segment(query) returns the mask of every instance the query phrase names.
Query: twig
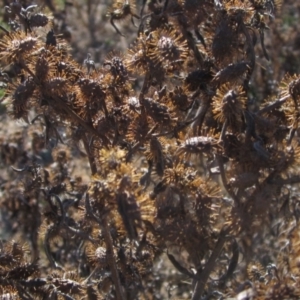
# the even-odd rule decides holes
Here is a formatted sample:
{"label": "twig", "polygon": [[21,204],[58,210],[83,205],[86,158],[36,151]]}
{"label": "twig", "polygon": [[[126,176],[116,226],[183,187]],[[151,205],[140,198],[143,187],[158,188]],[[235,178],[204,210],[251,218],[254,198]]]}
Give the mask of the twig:
{"label": "twig", "polygon": [[93,175],[97,174],[97,167],[96,163],[95,158],[90,152],[90,143],[89,143],[85,134],[83,134],[82,137],[82,139],[84,146],[86,152],[88,157],[91,170],[92,174]]}
{"label": "twig", "polygon": [[112,276],[113,281],[115,285],[117,300],[124,300],[126,299],[124,295],[119,277],[117,266],[115,260],[113,248],[113,244],[112,239],[107,221],[105,217],[100,218],[93,213],[89,199],[89,195],[90,194],[86,193],[85,204],[86,210],[89,216],[93,218],[101,227],[105,242],[107,251],[107,259],[108,263]]}
{"label": "twig", "polygon": [[224,187],[227,192],[230,196],[235,202],[237,204],[239,203],[239,199],[238,198],[232,190],[228,184],[226,176],[222,159],[222,156],[219,154],[217,154],[217,160],[219,168],[222,181]]}
{"label": "twig", "polygon": [[278,108],[286,102],[286,101],[290,96],[291,95],[287,95],[279,99],[267,106],[263,108],[257,112],[256,111],[256,115],[261,115],[274,109]]}
{"label": "twig", "polygon": [[208,279],[210,274],[215,266],[217,258],[218,258],[221,253],[222,249],[227,238],[227,234],[229,233],[231,227],[227,227],[222,229],[220,233],[219,238],[213,251],[206,264],[204,270],[200,273],[198,278],[199,278],[195,286],[195,288],[192,296],[192,300],[199,300],[201,296],[204,292],[205,285]]}

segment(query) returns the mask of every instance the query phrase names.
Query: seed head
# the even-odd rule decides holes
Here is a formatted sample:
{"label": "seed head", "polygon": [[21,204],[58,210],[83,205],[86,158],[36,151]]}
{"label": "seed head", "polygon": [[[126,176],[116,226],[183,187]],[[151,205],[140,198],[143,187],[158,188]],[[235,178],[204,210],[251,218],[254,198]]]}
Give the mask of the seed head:
{"label": "seed head", "polygon": [[36,67],[36,76],[43,81],[45,80],[48,74],[49,69],[49,65],[47,60],[43,57],[41,57],[37,60]]}
{"label": "seed head", "polygon": [[28,103],[31,97],[32,97],[35,90],[36,86],[33,79],[29,78],[30,79],[27,79],[16,87],[14,93],[12,97],[12,102],[13,110],[12,114],[15,119],[25,118],[26,120],[27,116],[29,107],[28,108]]}
{"label": "seed head", "polygon": [[127,70],[122,57],[118,55],[110,54],[104,63],[104,66],[110,69],[109,70],[109,71],[112,76],[117,82],[118,83],[124,83],[127,79],[128,81],[128,75]]}
{"label": "seed head", "polygon": [[32,15],[29,19],[29,24],[30,28],[35,27],[45,27],[49,22],[49,17],[43,14],[39,13]]}
{"label": "seed head", "polygon": [[0,53],[1,51],[0,59],[4,61],[9,64],[14,62],[17,63],[28,56],[28,55],[34,51],[39,47],[39,43],[37,38],[33,36],[27,35],[23,32],[18,32],[14,33],[10,33],[5,36],[0,42]]}
{"label": "seed head", "polygon": [[217,121],[224,123],[226,120],[228,123],[228,125],[231,129],[236,131],[240,128],[242,121],[243,112],[246,106],[246,98],[245,93],[241,87],[239,87],[232,89],[227,85],[223,85],[220,89],[217,90],[217,94],[213,99],[212,107],[213,105],[213,112]]}
{"label": "seed head", "polygon": [[249,68],[249,66],[247,62],[239,62],[235,64],[230,64],[224,68],[219,71],[214,77],[213,81],[216,82],[221,85],[228,82],[235,84],[240,81],[244,79],[244,76]]}
{"label": "seed head", "polygon": [[150,49],[150,57],[152,57],[156,63],[162,63],[167,69],[179,63],[183,63],[186,59],[188,55],[188,49],[186,40],[180,34],[174,30],[164,30],[160,31],[158,30],[151,33],[150,40],[150,47],[153,49]]}
{"label": "seed head", "polygon": [[57,77],[53,77],[46,81],[44,87],[43,92],[47,95],[54,96],[52,95],[61,96],[66,95],[69,90],[70,87],[66,78],[58,76]]}
{"label": "seed head", "polygon": [[140,35],[137,40],[134,46],[130,49],[129,48],[125,58],[124,63],[126,67],[129,71],[138,73],[139,74],[143,74],[149,69],[149,65],[151,60],[147,54],[147,50],[145,38],[143,35]]}

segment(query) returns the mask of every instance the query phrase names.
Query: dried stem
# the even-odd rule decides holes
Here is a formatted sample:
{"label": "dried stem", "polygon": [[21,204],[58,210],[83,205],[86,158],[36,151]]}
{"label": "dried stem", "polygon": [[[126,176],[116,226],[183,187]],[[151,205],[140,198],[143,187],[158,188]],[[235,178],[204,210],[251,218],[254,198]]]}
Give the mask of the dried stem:
{"label": "dried stem", "polygon": [[226,227],[221,230],[219,237],[214,249],[207,262],[203,271],[198,275],[197,276],[198,279],[192,296],[192,300],[196,300],[200,299],[204,292],[205,285],[209,277],[215,266],[217,260],[220,255],[224,245],[227,238],[227,234],[229,233],[230,229],[230,227]]}
{"label": "dried stem", "polygon": [[113,281],[115,285],[117,300],[124,300],[126,299],[123,292],[121,283],[119,277],[117,266],[114,255],[113,245],[112,238],[110,232],[110,228],[108,224],[107,220],[104,215],[100,218],[93,213],[91,205],[89,200],[89,196],[87,192],[85,200],[85,205],[88,215],[94,219],[101,227],[101,228],[104,238],[107,251],[107,259],[112,275]]}

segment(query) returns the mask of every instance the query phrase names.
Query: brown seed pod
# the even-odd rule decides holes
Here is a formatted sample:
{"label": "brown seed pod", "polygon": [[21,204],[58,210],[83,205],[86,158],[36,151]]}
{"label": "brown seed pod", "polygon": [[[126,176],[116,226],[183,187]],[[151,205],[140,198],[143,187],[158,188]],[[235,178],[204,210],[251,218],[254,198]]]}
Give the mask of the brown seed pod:
{"label": "brown seed pod", "polygon": [[46,81],[45,82],[43,85],[43,89],[42,91],[44,95],[53,96],[62,96],[66,95],[69,90],[70,87],[67,79],[63,77],[57,76],[58,77],[53,77]]}
{"label": "brown seed pod", "polygon": [[166,185],[175,184],[181,180],[181,178],[183,178],[186,173],[186,169],[183,164],[179,163],[172,168],[167,168],[165,171],[164,175],[163,180]]}
{"label": "brown seed pod", "polygon": [[45,27],[49,22],[49,17],[45,15],[40,13],[35,13],[37,14],[33,14],[28,20],[30,29],[31,28],[36,27]]}
{"label": "brown seed pod", "polygon": [[39,80],[43,81],[47,78],[49,70],[49,64],[47,60],[43,56],[38,58],[35,67],[36,75]]}
{"label": "brown seed pod", "polygon": [[169,125],[171,121],[171,115],[169,111],[168,107],[153,100],[149,98],[145,98],[144,100],[143,98],[142,104],[145,108],[145,109],[148,114],[154,121],[163,125]]}
{"label": "brown seed pod", "polygon": [[18,119],[23,118],[27,119],[28,109],[28,103],[30,99],[33,95],[36,88],[36,84],[32,78],[28,78],[22,83],[17,86],[12,97],[12,102],[13,110],[12,114],[14,118]]}
{"label": "brown seed pod", "polygon": [[[130,143],[137,146],[138,147],[144,143],[146,142],[147,137],[150,130],[151,126],[153,126],[152,122],[154,122],[149,117],[145,118],[140,115],[139,115],[134,118],[134,119],[129,125],[128,131],[126,137]],[[135,152],[138,149],[131,149],[128,154],[131,157],[132,154],[131,151]]]}
{"label": "brown seed pod", "polygon": [[169,95],[173,105],[179,109],[183,111],[185,111],[190,108],[191,105],[193,101],[188,97],[188,92],[186,88],[184,88],[176,86],[174,90],[175,91],[170,92]]}
{"label": "brown seed pod", "polygon": [[75,84],[78,80],[84,76],[84,73],[80,66],[74,61],[70,59],[62,61],[58,61],[56,64],[56,69],[58,74],[61,75],[65,74],[65,75],[68,79],[70,82]]}
{"label": "brown seed pod", "polygon": [[82,93],[86,98],[93,97],[97,98],[98,100],[102,99],[105,95],[103,88],[99,82],[95,80],[86,78],[81,78],[78,82],[78,86],[80,90]]}
{"label": "brown seed pod", "polygon": [[96,248],[95,245],[91,244],[89,244],[87,245],[85,253],[86,251],[87,258],[90,264],[91,264],[94,266],[101,268],[101,269],[106,267],[108,264],[107,259],[106,250],[104,247],[100,247],[102,246]]}
{"label": "brown seed pod", "polygon": [[239,62],[235,64],[230,64],[226,67],[219,71],[214,77],[213,82],[215,82],[219,85],[221,85],[228,82],[233,84],[237,84],[238,82],[242,83],[242,81],[244,78],[245,73],[249,70],[249,64],[246,62]]}
{"label": "brown seed pod", "polygon": [[127,70],[122,57],[117,55],[111,54],[110,54],[103,64],[105,67],[109,67],[110,74],[112,75],[115,80],[119,83],[123,83],[128,80],[128,75]]}
{"label": "brown seed pod", "polygon": [[179,147],[175,153],[175,155],[177,158],[182,155],[185,155],[187,159],[193,154],[205,154],[210,155],[220,148],[220,146],[217,140],[211,137],[201,136],[196,136],[198,137],[193,137],[188,139]]}
{"label": "brown seed pod", "polygon": [[14,62],[17,63],[23,59],[24,59],[30,54],[38,49],[40,45],[37,38],[33,36],[27,35],[23,32],[10,32],[1,39],[0,44],[0,59],[4,61],[9,64]]}
{"label": "brown seed pod", "polygon": [[152,136],[150,139],[150,147],[149,151],[146,156],[147,156],[147,159],[152,161],[155,166],[155,168],[157,175],[162,176],[163,176],[164,171],[165,167],[165,161],[164,157],[162,144],[159,140],[158,138]]}
{"label": "brown seed pod", "polygon": [[132,72],[137,73],[140,75],[144,74],[149,68],[149,65],[151,61],[150,57],[147,54],[147,47],[146,38],[141,34],[137,39],[134,46],[132,48],[128,49],[128,51],[125,58],[124,63],[127,69]]}
{"label": "brown seed pod", "polygon": [[184,85],[188,91],[195,91],[198,89],[206,91],[208,85],[211,81],[213,79],[213,75],[212,71],[208,70],[203,70],[197,69],[197,70],[190,72],[187,76],[184,81]]}
{"label": "brown seed pod", "polygon": [[106,117],[108,116],[108,112],[105,101],[106,97],[106,93],[101,83],[97,80],[95,75],[95,79],[91,78],[82,78],[77,81],[77,85],[75,89],[76,95],[75,105],[79,115],[84,119],[88,116],[92,117],[96,115],[100,110],[104,112]]}
{"label": "brown seed pod", "polygon": [[149,42],[150,50],[149,54],[152,59],[158,64],[159,63],[163,64],[164,67],[168,69],[172,68],[176,65],[183,63],[186,59],[188,55],[188,51],[187,42],[182,35],[175,30],[156,30],[158,31],[151,32],[149,38]]}
{"label": "brown seed pod", "polygon": [[246,96],[244,91],[242,87],[237,87],[231,90],[229,85],[223,85],[219,90],[218,88],[217,93],[213,100],[212,106],[213,108],[213,112],[217,121],[221,123],[228,122],[228,126],[234,131],[238,131],[241,127],[243,114],[246,108]]}
{"label": "brown seed pod", "polygon": [[237,39],[236,28],[227,16],[222,16],[216,29],[213,39],[211,48],[212,54],[218,64],[226,64],[231,63],[235,55],[238,48],[238,43]]}

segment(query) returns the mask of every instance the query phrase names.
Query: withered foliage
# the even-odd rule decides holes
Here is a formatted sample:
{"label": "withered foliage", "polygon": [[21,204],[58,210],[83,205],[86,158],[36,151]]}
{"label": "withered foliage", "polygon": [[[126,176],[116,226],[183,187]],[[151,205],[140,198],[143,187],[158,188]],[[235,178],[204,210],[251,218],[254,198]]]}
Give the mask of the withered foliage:
{"label": "withered foliage", "polygon": [[[271,34],[282,40],[285,35],[277,29],[283,8],[280,0],[178,0],[150,1],[115,0],[103,15],[113,28],[116,40],[126,35],[126,27],[114,23],[122,21],[135,30],[135,40],[125,53],[113,51],[100,62],[87,50],[80,63],[71,54],[66,27],[68,7],[79,7],[78,3],[65,2],[65,10],[60,12],[53,1],[44,1],[44,8],[28,1],[4,1],[4,20],[9,24],[1,29],[0,54],[1,66],[0,79],[5,91],[2,101],[8,112],[2,116],[3,127],[0,142],[1,166],[1,182],[0,299],[7,299],[225,299],[300,299],[299,173],[300,151],[299,125],[300,77],[289,64],[293,63],[292,50],[299,56],[300,38],[290,31],[296,42],[280,54],[272,42]],[[96,1],[86,1],[89,13],[100,4]],[[16,125],[8,127],[8,118],[18,121]],[[93,22],[91,18],[88,28],[93,38]]]}

